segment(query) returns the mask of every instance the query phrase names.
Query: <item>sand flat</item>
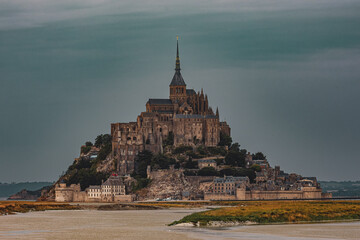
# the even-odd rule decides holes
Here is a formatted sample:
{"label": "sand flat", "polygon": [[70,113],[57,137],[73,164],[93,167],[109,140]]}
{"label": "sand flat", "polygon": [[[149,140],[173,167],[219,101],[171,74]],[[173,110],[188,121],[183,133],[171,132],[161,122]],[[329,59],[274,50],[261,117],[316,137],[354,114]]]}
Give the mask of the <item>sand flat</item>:
{"label": "sand flat", "polygon": [[0,216],[0,239],[99,239],[103,240],[112,239],[126,239],[143,240],[168,239],[173,240],[204,239],[210,240],[225,239],[242,239],[246,240],[263,239],[275,240],[290,239],[308,240],[313,239],[329,240],[336,239],[360,239],[360,222],[313,224],[260,225],[231,227],[222,229],[167,226],[170,223],[196,211],[201,211],[204,209],[168,209],[164,210],[138,210],[116,211],[78,210],[62,210],[38,212],[34,212],[5,216]]}

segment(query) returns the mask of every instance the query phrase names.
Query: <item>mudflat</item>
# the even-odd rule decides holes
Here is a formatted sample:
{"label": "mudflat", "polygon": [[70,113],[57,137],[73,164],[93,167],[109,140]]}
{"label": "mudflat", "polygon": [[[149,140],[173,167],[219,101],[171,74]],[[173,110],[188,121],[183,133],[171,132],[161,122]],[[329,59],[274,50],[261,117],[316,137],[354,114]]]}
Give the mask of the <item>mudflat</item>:
{"label": "mudflat", "polygon": [[174,232],[174,229],[165,225],[170,222],[192,213],[197,210],[138,210],[116,211],[82,210],[59,210],[10,215],[0,217],[0,239],[96,239],[106,240],[111,239],[132,239],[137,240],[154,239],[171,239],[176,240],[185,239],[195,239],[185,236],[188,234],[181,232]]}
{"label": "mudflat", "polygon": [[54,210],[11,215],[0,217],[0,239],[99,239],[103,240],[112,239],[126,239],[143,240],[168,239],[172,240],[205,239],[213,240],[222,239],[281,239],[320,239],[324,240],[337,239],[360,239],[360,222],[333,223],[319,224],[296,224],[274,225],[260,225],[244,226],[215,229],[211,228],[181,227],[170,227],[166,225],[175,220],[195,212],[202,211],[204,209],[165,209],[163,210],[138,210],[116,211],[82,210]]}

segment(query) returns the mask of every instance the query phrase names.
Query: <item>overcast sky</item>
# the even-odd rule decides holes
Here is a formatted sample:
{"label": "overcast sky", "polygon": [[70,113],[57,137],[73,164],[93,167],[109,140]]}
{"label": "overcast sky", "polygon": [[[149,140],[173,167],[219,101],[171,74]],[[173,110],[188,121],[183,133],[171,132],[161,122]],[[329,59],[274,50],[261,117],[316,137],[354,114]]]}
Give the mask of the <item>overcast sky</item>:
{"label": "overcast sky", "polygon": [[213,108],[219,107],[220,117],[231,125],[233,139],[252,152],[263,151],[272,165],[279,165],[288,173],[294,172],[307,176],[316,176],[321,180],[359,180],[360,112],[360,2],[353,0],[284,1],[268,0],[221,1],[158,1],[72,0],[64,1],[46,0],[0,0],[0,182],[23,181],[54,181],[68,167],[79,154],[81,145],[99,134],[110,132],[110,123],[135,121],[138,114],[144,110],[147,98],[167,98],[175,64],[176,35],[180,36],[180,53],[182,73],[188,88],[204,89]]}

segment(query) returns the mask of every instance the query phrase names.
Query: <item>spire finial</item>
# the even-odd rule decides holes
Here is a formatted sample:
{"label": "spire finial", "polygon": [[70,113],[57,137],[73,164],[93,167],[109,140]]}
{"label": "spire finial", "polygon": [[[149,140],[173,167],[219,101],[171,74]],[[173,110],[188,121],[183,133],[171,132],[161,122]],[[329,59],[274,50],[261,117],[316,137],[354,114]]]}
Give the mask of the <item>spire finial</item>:
{"label": "spire finial", "polygon": [[179,52],[178,39],[178,35],[177,38],[177,49],[176,62],[176,66],[175,70],[178,71],[182,70],[180,68],[180,63]]}

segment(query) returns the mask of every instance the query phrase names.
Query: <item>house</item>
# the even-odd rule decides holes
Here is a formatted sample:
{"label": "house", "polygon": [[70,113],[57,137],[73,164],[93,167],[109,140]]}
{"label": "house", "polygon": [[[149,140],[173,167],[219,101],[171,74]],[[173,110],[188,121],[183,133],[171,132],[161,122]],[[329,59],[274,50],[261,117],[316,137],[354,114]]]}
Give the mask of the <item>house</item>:
{"label": "house", "polygon": [[212,167],[216,169],[217,165],[216,161],[212,159],[201,159],[199,160],[198,161],[198,165],[199,169],[201,169],[207,167]]}

